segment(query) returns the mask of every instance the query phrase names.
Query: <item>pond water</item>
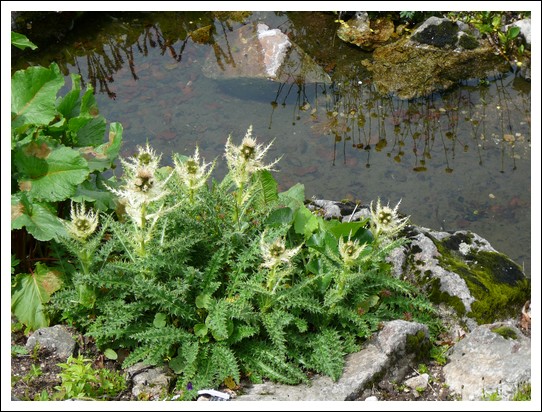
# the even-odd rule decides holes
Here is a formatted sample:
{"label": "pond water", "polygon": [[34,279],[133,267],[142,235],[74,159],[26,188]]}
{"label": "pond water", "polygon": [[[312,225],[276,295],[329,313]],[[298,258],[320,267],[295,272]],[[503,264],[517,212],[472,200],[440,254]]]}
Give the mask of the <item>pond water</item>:
{"label": "pond water", "polygon": [[[268,161],[282,156],[274,175],[283,191],[298,182],[304,184],[306,196],[332,200],[352,199],[367,204],[379,197],[394,206],[401,199],[400,211],[411,216],[411,222],[430,228],[452,231],[466,229],[477,233],[521,265],[529,277],[531,269],[531,85],[513,72],[494,75],[482,80],[467,80],[453,90],[410,101],[378,95],[361,61],[371,55],[343,42],[336,36],[335,14],[319,12],[249,12],[237,21],[207,12],[171,12],[135,13],[118,14],[96,13],[88,16],[60,43],[13,63],[11,67],[58,62],[67,77],[65,90],[71,88],[69,73],[81,73],[84,84],[93,84],[101,114],[110,122],[121,122],[124,128],[122,157],[133,155],[136,146],[148,142],[169,163],[171,152],[192,155],[197,144],[206,162],[217,157],[219,164],[215,172],[219,179],[225,172],[224,146],[229,133],[238,144],[251,124],[258,143],[274,142],[268,153]],[[202,67],[208,58],[228,64],[228,51],[213,40],[230,36],[244,24],[257,21],[279,29],[307,53],[330,75],[333,82],[288,84],[262,80],[252,82],[212,80],[203,74]],[[207,43],[189,32],[212,25],[214,32]]]}

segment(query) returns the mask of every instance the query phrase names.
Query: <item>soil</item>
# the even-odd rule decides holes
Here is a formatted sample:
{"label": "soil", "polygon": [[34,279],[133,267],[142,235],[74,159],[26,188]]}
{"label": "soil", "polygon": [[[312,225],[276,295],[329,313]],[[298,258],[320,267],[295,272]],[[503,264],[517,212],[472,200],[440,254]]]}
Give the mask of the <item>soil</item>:
{"label": "soil", "polygon": [[[30,401],[35,400],[55,400],[54,396],[59,392],[57,387],[61,385],[60,374],[62,370],[57,364],[66,362],[43,349],[26,354],[11,353],[11,366],[12,400]],[[396,382],[384,381],[365,391],[357,400],[363,401],[370,396],[374,396],[380,401],[449,401],[454,399],[446,385],[442,370],[443,366],[433,362],[424,365],[428,370],[421,370],[430,376],[429,384],[424,391],[409,388]],[[99,352],[92,341],[79,335],[78,344],[84,357],[91,360],[93,368],[105,368],[121,371],[122,369],[119,361],[106,359],[103,354]],[[22,332],[12,332],[11,339],[11,348],[25,346],[27,338]],[[130,384],[128,388],[108,401],[139,401],[136,397],[132,395]],[[413,369],[406,378],[417,376],[420,372]],[[37,368],[41,370],[41,374],[31,372]]]}

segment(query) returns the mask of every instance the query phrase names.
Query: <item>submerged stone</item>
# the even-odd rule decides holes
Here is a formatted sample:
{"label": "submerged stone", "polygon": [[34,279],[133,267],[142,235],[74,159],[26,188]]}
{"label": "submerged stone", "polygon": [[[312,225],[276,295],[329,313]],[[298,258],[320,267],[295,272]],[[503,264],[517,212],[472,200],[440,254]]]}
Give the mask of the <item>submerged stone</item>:
{"label": "submerged stone", "polygon": [[367,12],[359,12],[355,18],[344,23],[338,28],[337,33],[338,37],[345,42],[353,44],[367,51],[371,51],[389,41],[395,31],[394,24],[389,16],[374,19],[370,19]]}
{"label": "submerged stone", "polygon": [[284,83],[313,83],[317,82],[330,83],[331,79],[323,69],[319,66],[302,50],[278,29],[270,29],[267,25],[260,23],[255,23],[246,25],[231,33],[227,33],[224,37],[217,39],[213,45],[213,49],[204,62],[202,70],[204,75],[210,78],[223,80],[230,79],[261,79]]}
{"label": "submerged stone", "polygon": [[[410,99],[426,96],[432,93],[449,89],[460,81],[475,78],[484,78],[495,72],[507,72],[510,65],[494,52],[494,48],[486,42],[480,42],[471,37],[459,36],[463,49],[447,47],[441,48],[434,45],[422,44],[404,38],[396,42],[378,48],[374,51],[372,62],[366,61],[362,62],[372,74],[374,84],[378,92],[384,95],[393,94],[402,99]],[[478,42],[479,46],[473,48]]]}

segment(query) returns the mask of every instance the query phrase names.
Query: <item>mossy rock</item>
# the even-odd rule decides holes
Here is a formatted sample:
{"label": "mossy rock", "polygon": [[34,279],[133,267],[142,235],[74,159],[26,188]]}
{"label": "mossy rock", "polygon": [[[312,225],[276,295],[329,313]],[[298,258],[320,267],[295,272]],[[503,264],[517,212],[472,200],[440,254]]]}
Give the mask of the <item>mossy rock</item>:
{"label": "mossy rock", "polygon": [[486,42],[481,42],[479,47],[458,52],[451,49],[444,49],[429,45],[419,45],[405,37],[395,42],[378,48],[373,52],[372,61],[365,60],[361,62],[372,74],[373,81],[378,92],[383,95],[393,94],[402,99],[411,99],[426,96],[432,93],[449,89],[463,80],[475,78],[484,78],[496,71],[505,73],[509,70],[509,65],[499,56],[495,55],[493,46]]}
{"label": "mossy rock", "polygon": [[461,231],[452,234],[443,232],[434,232],[424,229],[415,229],[409,235],[412,242],[402,269],[407,277],[428,294],[433,303],[445,305],[454,309],[459,317],[472,319],[478,324],[486,324],[517,317],[523,304],[530,299],[531,291],[530,281],[518,265],[505,255],[493,249],[486,240],[471,232]]}

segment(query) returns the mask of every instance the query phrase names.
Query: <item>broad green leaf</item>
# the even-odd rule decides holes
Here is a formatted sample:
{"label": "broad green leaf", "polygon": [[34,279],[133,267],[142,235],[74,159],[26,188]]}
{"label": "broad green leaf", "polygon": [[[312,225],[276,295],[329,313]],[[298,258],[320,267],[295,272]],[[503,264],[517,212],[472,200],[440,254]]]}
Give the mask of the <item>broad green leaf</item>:
{"label": "broad green leaf", "polygon": [[41,241],[47,241],[60,236],[66,236],[65,228],[52,206],[40,203],[31,203],[26,196],[18,194],[11,197],[11,229],[20,229],[25,226],[27,230],[35,239]]}
{"label": "broad green leaf", "polygon": [[89,85],[83,96],[81,100],[80,116],[93,117],[98,116],[99,112],[94,93],[93,89],[91,85]]}
{"label": "broad green leaf", "polygon": [[88,166],[86,161],[79,152],[67,147],[50,148],[45,142],[33,142],[15,153],[14,160],[15,165],[22,175],[19,181],[19,189],[26,193],[30,199],[49,201],[59,201],[67,199],[75,193],[77,186],[87,179],[89,172]]}
{"label": "broad green leaf", "polygon": [[118,358],[118,354],[113,349],[109,348],[107,348],[106,350],[105,348],[104,355],[105,357],[111,360],[117,360]]}
{"label": "broad green leaf", "polygon": [[372,295],[359,304],[359,308],[363,310],[363,313],[367,313],[371,308],[377,305],[380,299],[378,295]]}
{"label": "broad green leaf", "polygon": [[80,88],[81,75],[71,73],[72,88],[64,97],[60,99],[57,105],[57,110],[62,114],[64,118],[69,119],[78,116],[79,112],[79,106],[81,87]]}
{"label": "broad green leaf", "polygon": [[283,205],[291,208],[295,210],[299,207],[304,205],[305,197],[304,189],[304,185],[297,182],[296,184],[284,192],[279,193],[279,200]]}
{"label": "broad green leaf", "polygon": [[520,33],[521,31],[519,27],[515,26],[514,27],[510,27],[507,32],[507,36],[509,39],[513,39],[517,37]]}
{"label": "broad green leaf", "polygon": [[338,239],[342,237],[346,237],[351,236],[352,240],[356,234],[358,230],[362,229],[365,224],[365,221],[357,221],[355,222],[340,222],[334,225],[327,230],[331,233]]}
{"label": "broad green leaf", "polygon": [[77,138],[76,146],[80,147],[89,146],[97,146],[103,142],[106,129],[106,120],[101,116],[94,118],[89,118],[77,117],[69,120],[69,127],[72,132],[76,132]]}
{"label": "broad green leaf", "polygon": [[265,222],[266,226],[272,226],[291,225],[293,221],[294,217],[294,213],[292,209],[288,207],[282,207],[277,209],[270,213]]}
{"label": "broad green leaf", "polygon": [[42,263],[37,263],[35,270],[33,274],[20,274],[15,277],[11,292],[11,311],[17,318],[21,322],[29,327],[29,329],[34,330],[44,327],[49,326],[49,320],[46,314],[43,310],[43,305],[49,301],[51,294],[60,288],[62,284],[59,272],[51,269]]}
{"label": "broad green leaf", "polygon": [[199,323],[195,325],[194,326],[194,334],[199,337],[202,337],[206,335],[208,331],[208,326],[203,323]]}
{"label": "broad green leaf", "polygon": [[16,47],[22,50],[26,48],[30,48],[34,51],[37,47],[34,43],[29,40],[25,35],[11,31],[11,44]]}
{"label": "broad green leaf", "polygon": [[87,180],[77,186],[76,192],[72,195],[71,199],[76,202],[80,203],[85,202],[89,202],[94,203],[95,208],[101,211],[107,211],[116,207],[115,198],[112,192],[109,191],[105,188],[98,188],[93,180]]}
{"label": "broad green leaf", "polygon": [[[86,160],[87,160],[90,172],[97,171],[102,171],[111,168],[111,167],[118,155],[121,147],[123,129],[121,123],[110,123],[110,130],[108,138],[108,142],[101,145],[95,148],[91,147],[86,147],[78,149]],[[102,136],[100,141],[103,141],[103,133]]]}
{"label": "broad green leaf", "polygon": [[18,71],[12,76],[11,83],[11,109],[12,115],[11,124],[12,130],[28,124],[43,125],[47,125],[54,119],[57,114],[55,101],[57,93],[64,84],[64,78],[57,64],[52,62],[49,69],[41,66],[33,66],[26,69]]}
{"label": "broad green leaf", "polygon": [[162,313],[156,313],[153,323],[154,326],[158,328],[162,328],[166,326],[166,321],[167,317],[166,314]]}
{"label": "broad green leaf", "polygon": [[319,220],[316,216],[311,213],[311,211],[304,206],[302,206],[296,211],[294,221],[294,228],[296,233],[304,235],[304,239],[308,239],[312,234],[319,226]]}

